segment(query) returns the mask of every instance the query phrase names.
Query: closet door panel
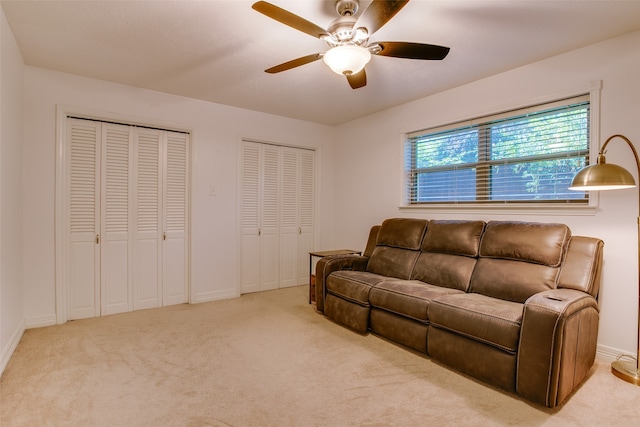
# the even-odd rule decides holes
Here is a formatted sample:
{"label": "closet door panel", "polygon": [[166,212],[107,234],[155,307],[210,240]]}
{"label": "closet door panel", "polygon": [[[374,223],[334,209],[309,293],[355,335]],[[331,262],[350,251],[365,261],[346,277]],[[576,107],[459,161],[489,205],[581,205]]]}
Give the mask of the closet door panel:
{"label": "closet door panel", "polygon": [[165,306],[170,305],[185,303],[187,302],[187,283],[185,275],[186,268],[184,252],[184,236],[179,237],[174,235],[173,239],[168,237],[164,245],[165,259],[170,259],[171,261],[164,264],[164,278]]}
{"label": "closet door panel", "polygon": [[100,145],[101,134],[97,123],[85,120],[69,119],[67,123],[67,157],[70,161],[66,172],[67,188],[67,198],[65,230],[68,247],[66,248],[68,257],[67,269],[68,287],[68,316],[69,320],[100,316],[100,246],[98,242],[99,237],[100,193],[99,177]]}
{"label": "closet door panel", "polygon": [[314,237],[314,213],[315,191],[315,170],[316,158],[315,151],[305,150],[300,150],[300,161],[298,210],[299,220],[299,231],[296,259],[297,257],[297,285],[307,284],[309,280],[308,274],[309,274],[308,256],[309,252],[313,251]]}
{"label": "closet door panel", "polygon": [[298,225],[298,204],[299,154],[297,149],[283,147],[282,150],[282,178],[280,224],[280,287],[288,287],[297,285],[297,257],[298,253],[297,248],[300,229]]}
{"label": "closet door panel", "polygon": [[130,237],[129,233],[130,213],[130,172],[132,164],[131,151],[132,128],[128,126],[102,123],[102,190],[102,208],[101,287],[102,314],[106,315],[124,312],[132,310],[132,286],[129,273],[130,251]]}
{"label": "closet door panel", "polygon": [[100,316],[99,281],[99,259],[99,251],[95,242],[96,238],[92,232],[87,238],[80,236],[73,236],[76,238],[70,242],[69,255],[69,261],[70,267],[68,276],[70,293],[69,298],[69,320],[79,319]]}
{"label": "closet door panel", "polygon": [[259,291],[260,263],[260,238],[259,234],[260,208],[260,182],[261,148],[259,144],[243,141],[242,148],[240,200],[241,222],[241,273],[241,294]]}
{"label": "closet door panel", "polygon": [[136,246],[134,274],[134,310],[158,307],[162,305],[161,298],[162,292],[161,281],[161,265],[158,261],[158,257],[160,250],[159,245],[155,236],[150,236],[149,238],[141,237]]}
{"label": "closet door panel", "polygon": [[188,245],[188,150],[189,139],[187,134],[171,132],[166,132],[166,145],[164,191],[164,214],[165,230],[163,238],[163,280],[164,300],[163,305],[170,305],[188,302],[188,277],[187,260],[189,250]]}
{"label": "closet door panel", "polygon": [[101,266],[102,314],[107,315],[130,311],[129,278],[129,272],[128,268],[129,256],[128,244],[126,236],[118,236],[111,233],[110,239],[103,242]]}
{"label": "closet door panel", "polygon": [[280,175],[280,152],[279,147],[264,145],[263,150],[261,215],[260,238],[260,290],[270,290],[279,288],[279,215]]}
{"label": "closet door panel", "polygon": [[135,201],[136,205],[134,227],[134,309],[142,309],[162,306],[162,255],[161,248],[162,240],[161,217],[162,180],[161,165],[161,131],[149,129],[138,129],[134,130],[135,164]]}

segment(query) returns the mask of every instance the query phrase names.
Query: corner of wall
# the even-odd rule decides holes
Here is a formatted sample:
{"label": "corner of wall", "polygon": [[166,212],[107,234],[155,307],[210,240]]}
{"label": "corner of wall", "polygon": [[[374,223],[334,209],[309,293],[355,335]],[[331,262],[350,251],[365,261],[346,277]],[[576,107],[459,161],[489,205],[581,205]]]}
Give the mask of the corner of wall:
{"label": "corner of wall", "polygon": [[11,357],[15,351],[25,331],[25,324],[23,320],[15,330],[11,337],[0,353],[0,377],[4,374],[5,369],[8,364]]}
{"label": "corner of wall", "polygon": [[23,281],[22,272],[23,261],[22,248],[22,181],[23,105],[24,91],[23,87],[24,61],[4,14],[0,7],[0,376],[3,372],[25,331]]}

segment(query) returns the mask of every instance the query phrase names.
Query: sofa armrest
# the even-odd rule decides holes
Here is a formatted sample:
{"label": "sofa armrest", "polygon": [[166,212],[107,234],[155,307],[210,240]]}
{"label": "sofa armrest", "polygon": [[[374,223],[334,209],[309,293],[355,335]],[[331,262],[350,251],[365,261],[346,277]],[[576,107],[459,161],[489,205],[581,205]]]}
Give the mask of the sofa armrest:
{"label": "sofa armrest", "polygon": [[521,396],[551,408],[560,404],[587,375],[595,360],[599,318],[599,307],[595,298],[584,292],[571,289],[554,289],[535,294],[525,302],[521,328],[516,381],[516,390]]}
{"label": "sofa armrest", "polygon": [[327,277],[334,271],[345,270],[365,271],[369,257],[355,255],[336,255],[321,258],[316,264],[315,277],[316,309],[320,312],[324,312],[324,301],[326,293],[325,285]]}

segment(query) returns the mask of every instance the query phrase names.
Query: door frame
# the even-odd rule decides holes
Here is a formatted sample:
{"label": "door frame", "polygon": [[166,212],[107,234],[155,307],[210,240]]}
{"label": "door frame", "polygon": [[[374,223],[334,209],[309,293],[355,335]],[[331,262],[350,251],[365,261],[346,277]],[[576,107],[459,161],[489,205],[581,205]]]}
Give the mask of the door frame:
{"label": "door frame", "polygon": [[191,257],[193,241],[191,237],[192,205],[192,199],[191,195],[193,178],[196,172],[195,141],[194,132],[186,126],[176,126],[176,123],[137,117],[127,116],[121,114],[99,110],[58,104],[56,108],[56,149],[54,211],[54,228],[55,302],[56,324],[66,323],[69,319],[68,309],[69,285],[67,268],[69,259],[67,234],[65,228],[67,217],[66,208],[69,196],[67,189],[67,171],[69,159],[67,157],[67,117],[74,117],[105,122],[113,122],[118,124],[156,128],[169,131],[184,132],[189,134],[189,151],[187,158],[189,165],[187,192],[187,220],[189,225],[187,238],[189,242],[186,256],[187,292],[187,302],[193,303],[192,283],[191,279],[193,275]]}

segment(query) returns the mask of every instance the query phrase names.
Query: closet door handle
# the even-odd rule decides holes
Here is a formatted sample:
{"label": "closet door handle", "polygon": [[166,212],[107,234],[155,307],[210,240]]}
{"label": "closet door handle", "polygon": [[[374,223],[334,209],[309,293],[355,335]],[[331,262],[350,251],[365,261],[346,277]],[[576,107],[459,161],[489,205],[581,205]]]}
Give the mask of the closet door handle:
{"label": "closet door handle", "polygon": [[165,231],[163,234],[163,240],[166,241],[167,235],[167,234]]}
{"label": "closet door handle", "polygon": [[100,242],[100,238],[99,234],[96,234],[96,244],[99,244]]}

